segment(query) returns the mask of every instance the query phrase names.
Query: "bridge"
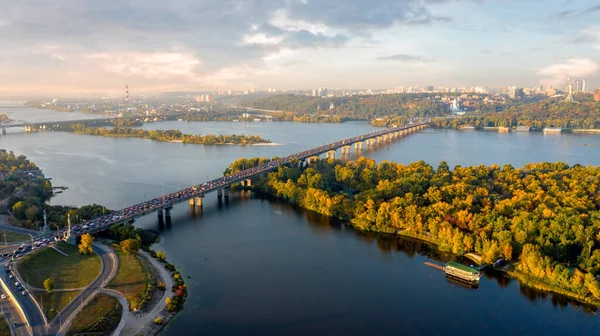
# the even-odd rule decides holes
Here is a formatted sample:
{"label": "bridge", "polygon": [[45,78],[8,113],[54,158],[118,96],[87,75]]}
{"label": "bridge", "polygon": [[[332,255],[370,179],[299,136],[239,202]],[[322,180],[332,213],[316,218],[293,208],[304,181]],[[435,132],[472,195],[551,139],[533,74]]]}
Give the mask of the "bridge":
{"label": "bridge", "polygon": [[110,117],[106,118],[94,118],[74,120],[57,121],[41,122],[30,122],[19,120],[13,120],[13,121],[0,124],[0,127],[4,129],[14,127],[24,127],[26,132],[34,131],[39,130],[44,130],[48,128],[56,127],[65,125],[96,121],[97,122],[105,122],[118,118],[116,117]]}
{"label": "bridge", "polygon": [[166,218],[168,224],[171,216],[170,211],[175,205],[185,202],[189,202],[190,206],[202,207],[202,200],[206,194],[216,191],[219,198],[229,198],[229,187],[234,184],[239,183],[245,186],[250,186],[252,178],[262,174],[277,170],[279,166],[289,165],[293,163],[299,163],[301,167],[309,165],[316,160],[323,154],[328,158],[334,159],[337,151],[340,150],[341,154],[349,154],[353,147],[357,150],[362,150],[364,146],[374,146],[392,141],[401,137],[418,131],[429,126],[429,122],[419,122],[402,126],[385,129],[331,143],[274,160],[262,165],[244,170],[230,175],[212,180],[156,198],[101,216],[97,217],[73,226],[69,224],[69,228],[63,232],[47,233],[37,238],[39,240],[46,238],[55,238],[67,240],[70,244],[75,244],[76,238],[85,233],[93,234],[109,229],[112,225],[132,222],[137,218],[156,212],[161,223]]}

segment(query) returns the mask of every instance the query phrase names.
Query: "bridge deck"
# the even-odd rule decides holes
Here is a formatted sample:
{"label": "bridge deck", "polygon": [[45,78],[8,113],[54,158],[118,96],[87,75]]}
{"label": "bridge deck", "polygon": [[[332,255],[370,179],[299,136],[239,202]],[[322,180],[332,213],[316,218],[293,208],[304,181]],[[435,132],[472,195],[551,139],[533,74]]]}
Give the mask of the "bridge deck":
{"label": "bridge deck", "polygon": [[[386,129],[338,141],[271,161],[265,164],[236,173],[232,175],[212,180],[156,198],[89,220],[73,227],[71,234],[78,236],[86,232],[95,233],[108,229],[111,225],[128,222],[151,213],[171,208],[175,205],[189,200],[196,197],[202,197],[206,194],[252,178],[258,175],[275,170],[280,166],[288,164],[295,160],[303,161],[311,157],[320,155],[337,149],[384,135],[401,131],[419,129],[428,125],[428,122]],[[54,237],[55,234],[48,234]]]}

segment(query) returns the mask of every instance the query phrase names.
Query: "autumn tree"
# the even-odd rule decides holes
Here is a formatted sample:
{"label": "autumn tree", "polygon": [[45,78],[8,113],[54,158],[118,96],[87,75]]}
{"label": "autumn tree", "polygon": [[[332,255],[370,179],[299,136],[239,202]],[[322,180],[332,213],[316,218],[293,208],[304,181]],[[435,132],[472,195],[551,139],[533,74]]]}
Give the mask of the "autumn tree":
{"label": "autumn tree", "polygon": [[92,244],[94,240],[94,237],[88,233],[81,235],[81,241],[79,245],[78,244],[79,250],[79,252],[84,255],[92,252]]}
{"label": "autumn tree", "polygon": [[138,239],[127,239],[120,242],[120,246],[124,253],[128,255],[136,254],[142,245]]}

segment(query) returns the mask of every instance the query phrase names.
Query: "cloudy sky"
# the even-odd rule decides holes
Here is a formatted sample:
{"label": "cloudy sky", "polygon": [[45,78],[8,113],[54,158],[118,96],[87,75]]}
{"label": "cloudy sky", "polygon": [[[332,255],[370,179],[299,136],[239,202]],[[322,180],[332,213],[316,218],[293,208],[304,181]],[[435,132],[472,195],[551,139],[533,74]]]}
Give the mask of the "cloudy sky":
{"label": "cloudy sky", "polygon": [[594,86],[600,85],[600,4],[594,0],[167,0],[0,0],[0,94],[86,92],[118,92],[128,83],[132,92],[218,89],[343,87],[352,88],[384,88],[404,85],[487,86],[511,85],[532,86],[539,84],[563,85],[566,77],[585,78]]}

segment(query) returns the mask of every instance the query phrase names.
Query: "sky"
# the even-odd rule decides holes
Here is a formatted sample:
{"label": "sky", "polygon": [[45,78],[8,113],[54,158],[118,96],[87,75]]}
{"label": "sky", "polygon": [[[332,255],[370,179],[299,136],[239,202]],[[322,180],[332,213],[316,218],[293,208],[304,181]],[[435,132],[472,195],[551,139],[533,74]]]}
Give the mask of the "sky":
{"label": "sky", "polygon": [[133,96],[137,92],[262,89],[268,87],[281,89],[344,88],[391,88],[399,86],[429,85],[455,87],[483,85],[532,87],[541,84],[563,88],[568,78],[586,78],[591,87],[600,86],[600,3],[592,0],[167,0],[0,0],[0,94],[38,94],[120,92],[128,84]]}

